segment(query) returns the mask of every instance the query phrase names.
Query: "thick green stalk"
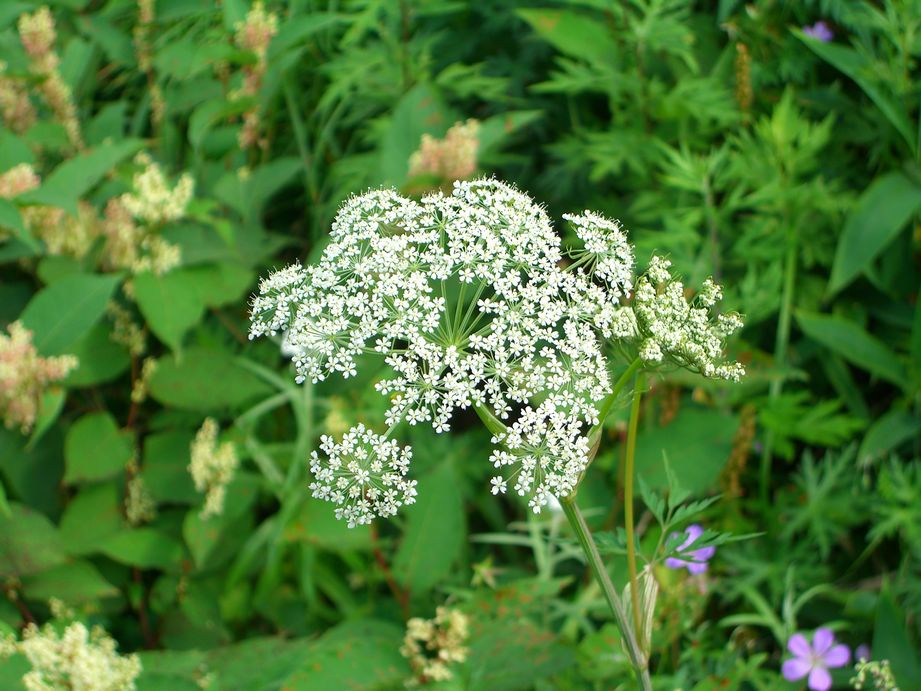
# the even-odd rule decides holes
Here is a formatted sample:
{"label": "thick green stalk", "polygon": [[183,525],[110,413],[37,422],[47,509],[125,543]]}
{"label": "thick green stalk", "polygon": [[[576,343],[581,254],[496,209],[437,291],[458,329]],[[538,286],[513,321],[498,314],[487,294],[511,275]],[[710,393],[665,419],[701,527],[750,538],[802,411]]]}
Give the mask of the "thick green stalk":
{"label": "thick green stalk", "polygon": [[559,500],[564,512],[588,560],[593,573],[602,590],[626,645],[627,653],[634,668],[641,687],[644,691],[651,691],[652,686],[648,668],[648,662],[637,642],[636,634],[627,618],[625,611],[606,569],[590,531],[575,501],[575,497],[571,496]]}
{"label": "thick green stalk", "polygon": [[641,370],[636,376],[626,442],[625,466],[624,473],[624,502],[628,568],[629,572],[633,620],[635,630],[639,636],[641,629],[640,618],[641,614],[640,607],[636,561],[635,531],[634,522],[634,496],[635,454],[637,429],[644,382],[644,374]]}

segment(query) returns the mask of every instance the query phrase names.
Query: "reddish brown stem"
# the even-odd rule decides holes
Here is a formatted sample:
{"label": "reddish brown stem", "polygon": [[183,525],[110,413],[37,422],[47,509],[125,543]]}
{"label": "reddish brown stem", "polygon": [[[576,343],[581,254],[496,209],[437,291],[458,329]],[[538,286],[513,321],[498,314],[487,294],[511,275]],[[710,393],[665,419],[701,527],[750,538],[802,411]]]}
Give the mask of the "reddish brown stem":
{"label": "reddish brown stem", "polygon": [[147,611],[147,600],[148,592],[143,583],[141,572],[135,566],[132,570],[132,576],[134,581],[141,590],[141,596],[137,611],[141,632],[147,649],[153,649],[157,648],[157,642],[155,637],[152,632]]}
{"label": "reddish brown stem", "polygon": [[401,588],[393,576],[392,572],[386,559],[380,548],[377,526],[372,523],[370,530],[372,543],[372,549],[375,560],[381,570],[390,589],[400,606],[404,619],[409,619],[409,592]]}

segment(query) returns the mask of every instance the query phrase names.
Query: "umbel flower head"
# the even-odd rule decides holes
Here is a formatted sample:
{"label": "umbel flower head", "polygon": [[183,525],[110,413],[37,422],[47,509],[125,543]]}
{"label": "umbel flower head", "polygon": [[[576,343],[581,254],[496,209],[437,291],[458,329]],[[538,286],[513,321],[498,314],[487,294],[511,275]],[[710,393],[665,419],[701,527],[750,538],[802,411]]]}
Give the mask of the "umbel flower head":
{"label": "umbel flower head", "polygon": [[[633,252],[619,223],[590,212],[568,217],[583,245],[564,249],[544,209],[519,190],[493,179],[455,182],[452,193],[437,192],[415,201],[390,190],[373,190],[345,201],[332,225],[331,240],[316,265],[291,265],[263,280],[252,302],[250,337],[281,336],[284,351],[292,357],[297,381],[319,381],[336,372],[347,378],[356,374],[361,356],[378,355],[390,370],[375,386],[390,401],[385,420],[392,431],[399,423],[430,424],[437,433],[449,430],[456,409],[484,408],[511,426],[494,440],[505,447],[491,456],[491,463],[509,473],[493,478],[493,493],[505,492],[509,480],[536,512],[552,497],[565,497],[576,487],[588,462],[586,432],[599,421],[598,404],[612,391],[606,346],[614,344],[649,352],[646,342],[657,343],[659,356],[645,358],[651,366],[663,358],[710,376],[727,376],[740,371],[721,362],[721,335],[731,331],[728,324],[710,322],[707,309],[669,302],[658,306],[657,280],[643,279],[631,305],[627,300],[633,285]],[[314,484],[314,493],[337,504],[339,516],[357,525],[381,513],[366,484],[351,497],[336,491],[328,472]],[[342,466],[340,445],[325,441],[328,455]],[[329,469],[315,457],[311,464],[315,474]],[[654,310],[663,310],[664,326],[658,323]],[[711,306],[716,297],[711,290],[706,299]],[[388,515],[396,507],[385,502]]]}
{"label": "umbel flower head", "polygon": [[339,444],[326,434],[321,437],[321,448],[326,458],[322,459],[315,450],[311,455],[310,468],[316,479],[310,486],[314,497],[336,504],[336,517],[347,521],[349,527],[370,523],[375,516],[387,517],[395,514],[400,506],[414,503],[416,494],[416,481],[406,479],[412,452],[408,447],[400,448],[395,440],[376,434],[359,424],[347,432]]}
{"label": "umbel flower head", "polygon": [[723,358],[723,344],[726,338],[742,327],[742,319],[736,313],[720,314],[713,320],[709,311],[721,297],[721,288],[708,278],[698,296],[691,302],[685,299],[685,286],[670,274],[668,260],[654,255],[645,274],[639,279],[633,306],[640,342],[640,357],[647,363],[667,362],[712,377],[738,381],[745,372],[740,363],[724,363]]}

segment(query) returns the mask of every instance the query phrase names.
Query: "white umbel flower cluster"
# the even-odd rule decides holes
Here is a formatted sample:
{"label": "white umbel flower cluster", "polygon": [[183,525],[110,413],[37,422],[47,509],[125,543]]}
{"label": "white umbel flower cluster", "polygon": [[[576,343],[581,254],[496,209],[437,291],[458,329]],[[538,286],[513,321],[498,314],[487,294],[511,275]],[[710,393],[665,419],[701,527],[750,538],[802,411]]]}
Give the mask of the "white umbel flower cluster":
{"label": "white umbel flower cluster", "polygon": [[[575,488],[589,460],[584,435],[598,421],[598,405],[611,391],[605,343],[637,347],[642,327],[648,324],[625,302],[633,286],[633,252],[619,223],[590,212],[569,217],[584,247],[565,252],[545,211],[525,194],[497,180],[456,181],[451,194],[436,193],[416,201],[389,190],[373,190],[345,201],[333,224],[330,241],[317,265],[292,265],[263,280],[253,301],[250,337],[282,335],[284,352],[292,357],[299,381],[320,381],[336,371],[346,378],[356,374],[360,355],[378,354],[392,372],[376,386],[391,401],[385,420],[392,430],[400,422],[431,424],[437,433],[447,431],[455,410],[484,406],[513,427],[495,440],[510,449],[493,455],[495,467],[521,466],[511,471],[517,492],[528,497],[535,512],[552,497],[566,496]],[[382,513],[368,494],[345,501],[338,475],[325,473],[312,485],[315,494],[339,504],[341,516],[356,524]],[[323,449],[341,467],[339,446],[328,440]],[[504,491],[505,480],[494,478],[494,491]],[[345,508],[364,501],[363,508],[350,515]],[[314,474],[327,467],[314,456]],[[564,266],[565,254],[574,260]]]}
{"label": "white umbel flower cluster", "polygon": [[[513,466],[514,490],[521,496],[528,496],[531,509],[537,514],[549,503],[551,497],[566,497],[572,492],[588,464],[589,445],[580,420],[547,406],[541,406],[535,410],[526,406],[517,421],[504,433],[493,436],[493,442],[504,446],[493,451],[490,460],[496,469]],[[507,492],[507,480],[500,475],[491,480],[493,494]]]}
{"label": "white umbel flower cluster", "polygon": [[21,641],[13,638],[0,639],[0,658],[17,653],[24,655],[33,668],[22,677],[22,685],[29,691],[56,691],[66,689],[74,691],[134,691],[135,681],[141,671],[141,663],[136,655],[121,656],[117,653],[115,641],[99,626],[89,630],[81,622],[70,623],[60,635],[51,624],[40,628],[30,623],[23,631]]}
{"label": "white umbel flower cluster", "polygon": [[583,242],[583,247],[570,252],[577,264],[584,264],[589,272],[606,283],[613,293],[612,297],[619,297],[624,292],[629,292],[632,283],[634,260],[633,251],[619,221],[609,219],[587,210],[580,215],[564,214],[563,218],[570,222],[577,236]]}
{"label": "white umbel flower cluster", "polygon": [[710,279],[706,281],[697,296],[690,303],[685,297],[685,286],[670,274],[668,260],[654,255],[645,274],[638,281],[633,308],[641,341],[640,356],[646,363],[653,364],[664,361],[697,372],[707,377],[738,381],[745,372],[740,363],[725,363],[723,356],[723,345],[726,338],[742,327],[741,317],[735,313],[720,314],[712,320],[709,309],[721,298],[721,288]]}
{"label": "white umbel flower cluster", "polygon": [[321,458],[315,450],[311,455],[310,468],[316,480],[309,486],[315,497],[336,504],[336,517],[347,521],[349,527],[370,523],[375,516],[393,516],[401,506],[414,503],[416,494],[416,481],[406,479],[411,458],[410,447],[400,448],[395,440],[376,434],[360,424],[348,431],[338,445],[329,435],[322,435],[320,448],[327,458]]}

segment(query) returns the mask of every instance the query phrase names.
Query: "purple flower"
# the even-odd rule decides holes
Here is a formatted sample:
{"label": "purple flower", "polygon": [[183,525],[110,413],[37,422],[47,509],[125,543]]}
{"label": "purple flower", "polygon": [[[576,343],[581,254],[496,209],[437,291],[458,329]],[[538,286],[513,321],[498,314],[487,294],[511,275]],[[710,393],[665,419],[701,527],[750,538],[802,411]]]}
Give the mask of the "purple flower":
{"label": "purple flower", "polygon": [[[715,554],[715,546],[710,546],[691,551],[687,550],[704,532],[702,527],[696,523],[687,527],[685,531],[686,538],[678,550],[679,554],[687,555],[689,559],[670,557],[665,560],[665,565],[669,568],[675,569],[686,568],[692,574],[700,574],[706,572],[708,568],[707,561]],[[681,533],[673,533],[672,536],[679,536]]]}
{"label": "purple flower", "polygon": [[787,646],[794,657],[785,661],[782,666],[783,676],[790,681],[795,681],[808,676],[808,688],[814,691],[826,691],[831,688],[832,682],[828,669],[846,666],[850,660],[850,650],[845,644],[835,645],[834,635],[830,629],[820,626],[814,634],[811,645],[803,634],[796,633],[789,640]]}
{"label": "purple flower", "polygon": [[834,35],[829,26],[823,21],[817,21],[813,26],[804,26],[802,30],[805,34],[822,42],[829,42],[833,39]]}
{"label": "purple flower", "polygon": [[861,644],[856,648],[855,653],[855,660],[870,660],[871,652],[869,645],[865,644]]}

